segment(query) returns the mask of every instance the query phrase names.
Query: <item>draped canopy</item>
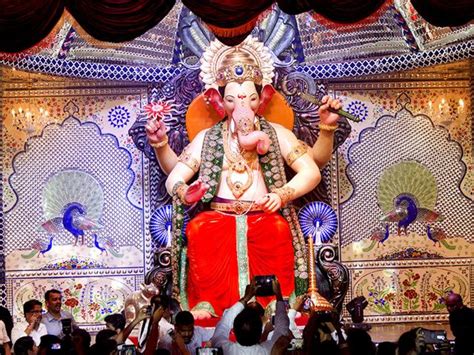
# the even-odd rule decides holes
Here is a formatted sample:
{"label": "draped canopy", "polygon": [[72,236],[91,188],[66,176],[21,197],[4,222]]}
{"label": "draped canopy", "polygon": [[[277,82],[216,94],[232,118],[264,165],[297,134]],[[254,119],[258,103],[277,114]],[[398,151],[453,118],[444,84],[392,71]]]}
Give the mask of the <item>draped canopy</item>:
{"label": "draped canopy", "polygon": [[[159,23],[175,5],[175,0],[0,0],[0,52],[19,52],[34,46],[48,35],[58,22],[66,9],[86,32],[98,40],[112,42],[122,42],[131,40],[143,34]],[[182,0],[183,4],[198,16],[221,41],[229,45],[236,45],[247,36],[265,13],[275,3],[285,12],[291,14],[298,14],[308,11],[312,11],[335,23],[346,24],[361,21],[373,14],[388,0],[253,0]],[[459,26],[473,20],[473,0],[411,0],[412,5],[425,20],[436,26]]]}

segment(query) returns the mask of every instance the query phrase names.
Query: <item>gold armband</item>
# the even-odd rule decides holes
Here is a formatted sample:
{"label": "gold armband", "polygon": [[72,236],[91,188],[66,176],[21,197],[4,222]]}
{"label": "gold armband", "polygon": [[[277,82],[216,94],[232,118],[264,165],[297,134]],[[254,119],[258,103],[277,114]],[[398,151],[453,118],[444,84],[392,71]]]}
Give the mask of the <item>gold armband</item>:
{"label": "gold armband", "polygon": [[295,189],[292,188],[287,186],[283,186],[283,187],[275,189],[272,192],[276,194],[280,197],[282,205],[283,206],[284,206],[294,198]]}
{"label": "gold armband", "polygon": [[305,142],[299,141],[298,140],[298,144],[292,147],[291,151],[287,154],[286,160],[288,165],[290,166],[299,158],[307,152],[308,148],[308,147]]}
{"label": "gold armband", "polygon": [[175,195],[175,193],[183,204],[188,204],[185,200],[185,195],[187,190],[189,186],[182,181],[178,181],[173,187],[172,192],[173,195]]}
{"label": "gold armband", "polygon": [[191,154],[186,151],[186,149],[185,149],[178,158],[178,161],[184,164],[190,168],[194,173],[197,173],[199,170],[199,162],[194,158],[193,158]]}
{"label": "gold armband", "polygon": [[167,143],[168,145],[168,136],[165,136],[165,139],[161,141],[156,143],[150,143],[152,142],[148,143],[154,148],[161,148],[165,146]]}
{"label": "gold armband", "polygon": [[338,127],[337,123],[336,125],[328,125],[320,123],[319,125],[319,129],[321,130],[328,131],[335,131]]}

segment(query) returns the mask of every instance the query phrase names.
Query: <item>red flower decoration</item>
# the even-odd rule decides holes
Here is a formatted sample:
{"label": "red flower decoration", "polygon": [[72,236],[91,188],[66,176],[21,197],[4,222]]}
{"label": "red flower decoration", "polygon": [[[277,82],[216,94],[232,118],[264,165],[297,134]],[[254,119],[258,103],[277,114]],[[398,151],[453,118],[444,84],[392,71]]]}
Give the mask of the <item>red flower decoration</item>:
{"label": "red flower decoration", "polygon": [[76,286],[75,284],[75,289],[78,290],[82,288],[82,284],[77,284]]}
{"label": "red flower decoration", "polygon": [[417,280],[420,279],[420,275],[418,273],[413,276],[413,280]]}
{"label": "red flower decoration", "polygon": [[90,309],[96,311],[100,309],[100,308],[99,304],[95,303],[91,303],[89,306]]}
{"label": "red flower decoration", "polygon": [[414,299],[418,296],[416,291],[412,289],[411,289],[404,291],[404,294],[407,298],[411,300],[412,299]]}
{"label": "red flower decoration", "polygon": [[65,305],[71,308],[72,308],[76,307],[79,303],[77,299],[75,298],[70,298],[65,301]]}
{"label": "red flower decoration", "polygon": [[171,112],[173,108],[172,104],[168,102],[160,101],[156,101],[158,102],[154,102],[147,104],[144,108],[144,110],[149,120],[154,119],[158,120],[163,118],[165,115],[169,115]]}
{"label": "red flower decoration", "polygon": [[405,279],[402,284],[403,284],[403,286],[409,287],[410,285],[410,284],[407,279]]}

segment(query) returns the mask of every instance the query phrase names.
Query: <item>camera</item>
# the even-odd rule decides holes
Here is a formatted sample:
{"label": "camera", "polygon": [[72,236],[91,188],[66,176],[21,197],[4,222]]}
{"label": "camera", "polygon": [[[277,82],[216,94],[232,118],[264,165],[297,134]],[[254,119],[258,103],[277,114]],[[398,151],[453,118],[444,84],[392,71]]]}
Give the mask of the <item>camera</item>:
{"label": "camera", "polygon": [[446,331],[442,330],[436,330],[422,329],[422,333],[426,344],[443,344],[447,337]]}
{"label": "camera", "polygon": [[261,275],[259,276],[255,276],[255,283],[257,287],[256,291],[256,295],[259,296],[269,296],[274,295],[273,286],[273,282],[275,279],[275,275]]}
{"label": "camera", "polygon": [[136,355],[136,349],[134,345],[129,345],[121,344],[117,346],[118,355]]}
{"label": "camera", "polygon": [[65,318],[67,319],[61,319],[62,327],[62,331],[65,336],[67,336],[71,334],[72,330],[72,320],[69,318]]}
{"label": "camera", "polygon": [[219,354],[219,348],[211,347],[200,347],[196,349],[196,354],[199,355],[210,355]]}

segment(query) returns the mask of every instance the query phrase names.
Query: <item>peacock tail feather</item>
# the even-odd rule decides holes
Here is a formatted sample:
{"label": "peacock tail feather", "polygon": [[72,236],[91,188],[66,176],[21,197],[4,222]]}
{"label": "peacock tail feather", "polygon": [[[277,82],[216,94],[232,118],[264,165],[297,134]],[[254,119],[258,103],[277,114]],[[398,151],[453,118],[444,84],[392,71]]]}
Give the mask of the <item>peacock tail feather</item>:
{"label": "peacock tail feather", "polygon": [[444,239],[439,241],[443,246],[449,250],[455,250],[456,248],[456,246],[453,246],[448,243],[447,240]]}
{"label": "peacock tail feather", "polygon": [[434,175],[423,165],[415,161],[404,161],[391,166],[384,171],[382,175],[378,180],[377,193],[378,204],[385,214],[393,210],[394,206],[394,200],[399,196],[405,195],[411,197],[416,201],[417,207],[433,210],[436,204],[438,190]]}
{"label": "peacock tail feather", "polygon": [[32,258],[40,252],[38,250],[34,250],[29,253],[27,254],[21,254],[22,258],[26,259],[30,259]]}
{"label": "peacock tail feather", "polygon": [[44,220],[48,221],[56,217],[62,217],[64,212],[65,207],[75,203],[79,204],[87,209],[87,217],[92,220],[99,221],[102,215],[104,200],[103,191],[98,181],[91,175],[82,171],[67,170],[56,173],[50,177],[43,190],[43,212]]}

